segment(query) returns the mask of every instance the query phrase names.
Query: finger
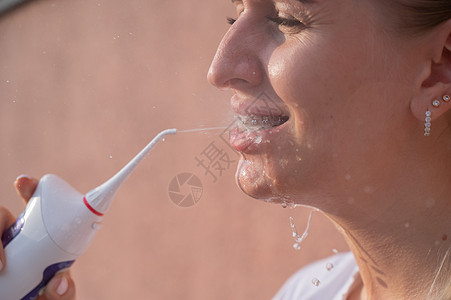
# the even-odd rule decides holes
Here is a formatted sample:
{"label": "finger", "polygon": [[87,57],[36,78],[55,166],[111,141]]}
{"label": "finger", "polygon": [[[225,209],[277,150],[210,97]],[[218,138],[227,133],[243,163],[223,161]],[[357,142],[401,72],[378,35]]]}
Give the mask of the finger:
{"label": "finger", "polygon": [[75,286],[74,282],[71,277],[69,271],[65,271],[57,274],[54,278],[52,278],[45,289],[44,293],[45,299],[50,300],[75,300]]}
{"label": "finger", "polygon": [[17,192],[22,199],[27,203],[28,201],[32,196],[37,186],[38,182],[38,180],[27,175],[20,175],[20,176],[16,178],[16,180],[14,184]]}
{"label": "finger", "polygon": [[[0,234],[1,234],[15,222],[15,218],[6,208],[2,207],[0,207]],[[0,246],[0,271],[3,269],[6,263],[4,251],[3,246]]]}

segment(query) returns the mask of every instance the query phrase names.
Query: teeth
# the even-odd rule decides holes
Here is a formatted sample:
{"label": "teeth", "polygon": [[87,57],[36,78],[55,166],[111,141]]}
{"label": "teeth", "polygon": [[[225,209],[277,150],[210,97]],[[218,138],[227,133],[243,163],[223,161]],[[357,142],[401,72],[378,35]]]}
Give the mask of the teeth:
{"label": "teeth", "polygon": [[288,120],[288,116],[256,116],[253,115],[249,116],[238,116],[238,117],[243,125],[249,127],[254,127],[259,129],[262,128],[269,128],[278,126],[284,123]]}

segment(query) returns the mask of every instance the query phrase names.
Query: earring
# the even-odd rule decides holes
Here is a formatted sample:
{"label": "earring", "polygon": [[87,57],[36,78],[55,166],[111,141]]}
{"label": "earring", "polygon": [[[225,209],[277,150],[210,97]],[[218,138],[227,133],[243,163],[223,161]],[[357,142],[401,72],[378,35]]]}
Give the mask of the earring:
{"label": "earring", "polygon": [[442,101],[449,102],[451,98],[449,95],[445,95],[441,98],[444,100]]}
{"label": "earring", "polygon": [[425,121],[424,136],[428,136],[430,135],[431,127],[431,113],[428,109],[425,114]]}
{"label": "earring", "polygon": [[432,105],[435,107],[439,107],[440,105],[440,101],[438,99],[434,99],[436,100],[433,100]]}

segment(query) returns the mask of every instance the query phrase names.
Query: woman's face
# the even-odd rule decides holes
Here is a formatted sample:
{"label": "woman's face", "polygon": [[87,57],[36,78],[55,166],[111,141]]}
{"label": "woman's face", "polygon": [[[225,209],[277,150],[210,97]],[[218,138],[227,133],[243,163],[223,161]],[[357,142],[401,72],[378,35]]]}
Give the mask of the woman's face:
{"label": "woman's face", "polygon": [[[377,187],[377,181],[386,176],[387,165],[396,167],[397,162],[388,158],[397,156],[388,152],[401,151],[404,134],[395,131],[413,120],[405,113],[408,103],[404,82],[409,82],[406,73],[408,59],[399,60],[409,50],[379,26],[382,22],[371,4],[364,0],[232,0],[239,15],[222,40],[208,74],[209,82],[221,89],[230,89],[233,93],[231,100],[232,109],[240,120],[239,126],[230,133],[231,145],[243,154],[236,174],[239,187],[252,197],[278,202],[283,201],[319,206],[312,199],[331,194],[341,196],[353,202],[350,192],[359,189],[368,195]],[[402,117],[393,117],[399,112],[403,112]],[[395,101],[406,97],[406,101]],[[418,133],[422,133],[421,124]]]}

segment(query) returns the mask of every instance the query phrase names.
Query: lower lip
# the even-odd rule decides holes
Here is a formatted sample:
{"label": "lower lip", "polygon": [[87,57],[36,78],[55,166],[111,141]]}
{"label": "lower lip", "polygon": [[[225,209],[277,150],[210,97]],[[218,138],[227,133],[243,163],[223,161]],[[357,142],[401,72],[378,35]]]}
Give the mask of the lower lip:
{"label": "lower lip", "polygon": [[239,129],[241,128],[235,128],[232,130],[230,132],[229,142],[234,149],[240,152],[249,152],[254,149],[254,144],[255,146],[269,142],[269,136],[274,134],[280,131],[280,129],[285,123],[281,125],[276,127],[252,131],[244,130]]}

